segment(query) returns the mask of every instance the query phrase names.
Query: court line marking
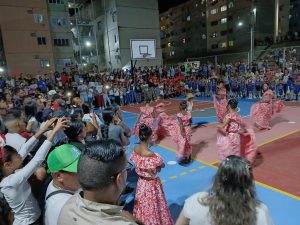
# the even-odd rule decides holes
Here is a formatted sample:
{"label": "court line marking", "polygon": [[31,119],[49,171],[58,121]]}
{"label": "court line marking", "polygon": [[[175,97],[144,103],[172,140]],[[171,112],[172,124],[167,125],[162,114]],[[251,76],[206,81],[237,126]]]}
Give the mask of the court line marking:
{"label": "court line marking", "polygon": [[[266,188],[282,194],[292,198],[300,201],[300,197],[297,196],[284,191],[279,189],[263,183],[258,181],[255,181],[255,183]],[[217,167],[213,165],[203,161],[196,158],[193,158],[194,161],[198,162],[213,168],[217,169],[219,167]],[[157,145],[159,146],[166,149],[167,150],[174,152],[178,152],[174,149],[163,145]],[[299,130],[300,132],[300,129]]]}
{"label": "court line marking", "polygon": [[263,146],[279,140],[294,134],[298,132],[300,132],[300,129],[295,129],[297,130],[292,131],[280,136],[264,142],[258,145],[257,147],[261,147]]}

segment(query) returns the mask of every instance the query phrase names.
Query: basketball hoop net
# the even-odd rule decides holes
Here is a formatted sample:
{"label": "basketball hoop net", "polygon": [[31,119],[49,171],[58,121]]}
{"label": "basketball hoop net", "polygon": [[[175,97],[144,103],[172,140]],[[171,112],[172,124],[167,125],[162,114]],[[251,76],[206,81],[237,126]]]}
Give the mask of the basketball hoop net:
{"label": "basketball hoop net", "polygon": [[148,53],[144,53],[146,54],[142,54],[144,60],[148,60],[146,61],[149,62],[149,57],[152,55]]}

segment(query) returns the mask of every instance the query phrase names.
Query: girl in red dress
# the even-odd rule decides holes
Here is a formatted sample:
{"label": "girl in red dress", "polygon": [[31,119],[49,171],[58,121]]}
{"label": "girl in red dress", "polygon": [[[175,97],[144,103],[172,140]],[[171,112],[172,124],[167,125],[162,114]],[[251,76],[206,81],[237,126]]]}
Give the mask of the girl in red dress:
{"label": "girl in red dress", "polygon": [[140,107],[140,113],[136,123],[133,129],[133,133],[137,138],[138,136],[139,128],[140,124],[144,124],[153,129],[154,118],[155,116],[154,109],[155,108],[150,106],[150,100],[146,100],[146,106],[144,107]]}
{"label": "girl in red dress", "polygon": [[164,163],[162,158],[157,154],[153,152],[149,149],[149,145],[151,141],[152,129],[144,124],[140,124],[139,137],[142,144],[135,146],[135,147],[130,159],[135,165],[135,169],[139,177],[136,189],[136,193],[135,197],[133,215],[140,221],[146,225],[174,225],[169,209],[168,208],[161,181],[157,174],[164,167]]}
{"label": "girl in red dress", "polygon": [[213,96],[213,99],[214,105],[216,112],[217,117],[219,120],[219,122],[223,122],[225,116],[227,112],[227,106],[228,102],[227,97],[226,90],[223,83],[220,83],[218,87],[218,96],[220,99],[220,101],[219,102],[216,95]]}
{"label": "girl in red dress", "polygon": [[175,142],[178,134],[178,123],[176,118],[171,116],[166,113],[165,105],[164,103],[160,103],[155,107],[156,109],[157,116],[156,121],[156,123],[153,136],[154,137],[154,141],[156,141],[160,140],[166,136],[170,135]]}
{"label": "girl in red dress", "polygon": [[187,107],[188,107],[187,101],[182,101],[180,104],[180,111],[177,115],[179,126],[177,137],[178,150],[177,151],[176,155],[177,159],[179,162],[179,164],[185,163],[189,163],[191,160],[192,149],[190,144],[191,134],[191,121],[192,119],[191,112],[187,111]]}
{"label": "girl in red dress", "polygon": [[282,101],[278,100],[274,100],[274,96],[273,92],[269,88],[268,84],[264,83],[263,88],[264,93],[261,101],[256,103],[257,104],[252,105],[250,114],[252,118],[255,122],[255,125],[260,129],[271,129],[270,122],[271,122],[271,118],[274,113],[274,112],[278,113],[282,111],[284,107],[284,105]]}
{"label": "girl in red dress", "polygon": [[221,162],[228,156],[231,155],[235,155],[240,156],[240,151],[241,147],[240,142],[240,133],[239,133],[241,122],[241,117],[237,111],[237,107],[238,103],[236,99],[230,99],[228,102],[227,108],[228,112],[224,118],[224,122],[220,125],[218,125],[217,146],[219,158]]}

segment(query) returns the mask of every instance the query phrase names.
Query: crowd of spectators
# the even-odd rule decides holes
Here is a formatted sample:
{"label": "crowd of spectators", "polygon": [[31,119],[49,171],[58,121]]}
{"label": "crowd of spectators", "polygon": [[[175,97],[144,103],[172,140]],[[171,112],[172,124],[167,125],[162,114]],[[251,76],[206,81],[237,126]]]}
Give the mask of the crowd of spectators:
{"label": "crowd of spectators", "polygon": [[[131,191],[127,184],[127,171],[132,170],[132,166],[127,163],[130,142],[131,130],[124,122],[119,105],[134,104],[154,100],[159,96],[169,98],[193,92],[197,95],[204,97],[212,96],[216,91],[216,84],[221,78],[230,96],[242,98],[260,98],[263,82],[269,82],[278,97],[297,101],[300,91],[299,60],[292,58],[281,67],[280,62],[271,68],[264,62],[254,62],[250,67],[241,62],[228,64],[214,65],[210,63],[201,64],[199,68],[194,68],[190,65],[182,66],[139,68],[129,71],[116,70],[99,74],[81,74],[75,71],[33,76],[21,74],[16,77],[0,77],[0,129],[1,133],[0,176],[0,224],[29,225],[29,224],[64,225],[75,223],[82,224],[142,224],[117,204],[124,190]],[[223,213],[216,209],[219,199],[212,196],[229,183],[221,177],[227,175],[234,179],[235,175],[226,174],[226,165],[234,161],[241,163],[240,168],[232,169],[227,173],[241,173],[231,185],[243,186],[245,181],[252,194],[247,197],[252,211],[244,214],[233,214],[247,217],[245,224],[272,224],[265,207],[256,200],[251,169],[248,163],[238,158],[230,158],[221,165],[220,172],[214,181],[219,184],[208,194],[201,194],[204,200],[202,210],[209,210],[215,224],[226,224],[216,214]],[[177,224],[184,224],[188,221],[197,221],[190,224],[196,224],[204,218],[193,217],[192,208],[196,201],[189,199]],[[255,218],[255,206],[259,209],[260,214]],[[247,180],[239,179],[239,176],[244,177],[243,173],[247,173]],[[267,218],[264,222],[260,217]],[[234,186],[229,189],[235,190]]]}

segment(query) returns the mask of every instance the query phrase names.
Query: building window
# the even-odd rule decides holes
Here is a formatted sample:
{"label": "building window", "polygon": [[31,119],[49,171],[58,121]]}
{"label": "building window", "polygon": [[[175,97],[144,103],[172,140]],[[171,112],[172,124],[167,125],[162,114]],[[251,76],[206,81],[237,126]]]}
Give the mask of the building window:
{"label": "building window", "polygon": [[232,40],[228,42],[229,47],[233,47],[234,45],[234,40],[233,42]]}
{"label": "building window", "polygon": [[223,30],[222,32],[221,30],[221,36],[223,36],[227,34],[227,30]]}
{"label": "building window", "polygon": [[51,20],[51,25],[54,26],[66,26],[66,19],[63,17],[58,18],[60,17],[52,17]]}
{"label": "building window", "polygon": [[41,14],[33,14],[34,20],[35,23],[42,24],[43,22],[43,15]]}
{"label": "building window", "polygon": [[212,44],[211,47],[211,49],[218,49],[218,44]]}
{"label": "building window", "polygon": [[46,68],[50,67],[50,64],[48,59],[40,59],[40,65],[42,68]]}
{"label": "building window", "polygon": [[228,4],[228,8],[233,8],[234,5],[233,2],[231,2]]}
{"label": "building window", "polygon": [[115,20],[115,15],[113,13],[112,17],[112,21],[114,24]]}
{"label": "building window", "polygon": [[213,15],[217,13],[217,7],[216,9],[212,9],[211,11],[211,15]]}
{"label": "building window", "polygon": [[227,48],[227,42],[222,42],[221,44],[221,48]]}
{"label": "building window", "polygon": [[48,0],[49,3],[56,4],[64,4],[64,0]]}
{"label": "building window", "polygon": [[218,35],[218,33],[217,32],[213,32],[211,35],[212,38],[216,38]]}
{"label": "building window", "polygon": [[203,40],[206,39],[206,35],[204,34],[202,34],[202,38]]}
{"label": "building window", "polygon": [[227,10],[227,5],[223,5],[222,7],[221,5],[221,12],[223,12]]}
{"label": "building window", "polygon": [[191,20],[191,16],[188,16],[187,19],[187,21],[190,21]]}
{"label": "building window", "polygon": [[69,46],[69,40],[67,39],[54,39],[54,46]]}
{"label": "building window", "polygon": [[115,43],[117,43],[117,35],[115,33],[114,38]]}
{"label": "building window", "polygon": [[218,21],[212,21],[211,24],[211,26],[215,26],[218,25]]}
{"label": "building window", "polygon": [[71,59],[57,59],[57,66],[60,66],[67,67],[71,65]]}
{"label": "building window", "polygon": [[38,45],[46,45],[46,37],[37,37],[37,41]]}
{"label": "building window", "polygon": [[223,24],[227,22],[227,18],[222,18],[221,20],[221,24]]}
{"label": "building window", "polygon": [[206,15],[206,12],[204,11],[203,10],[201,14],[203,15],[201,16],[204,16]]}

